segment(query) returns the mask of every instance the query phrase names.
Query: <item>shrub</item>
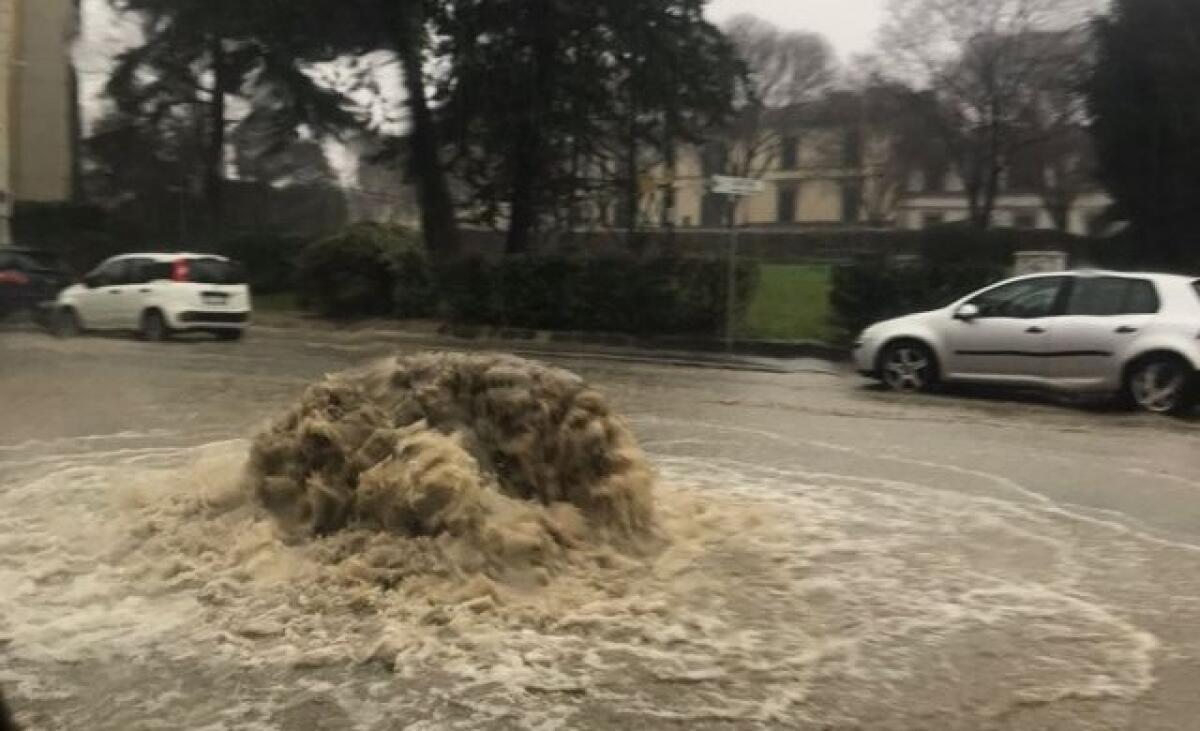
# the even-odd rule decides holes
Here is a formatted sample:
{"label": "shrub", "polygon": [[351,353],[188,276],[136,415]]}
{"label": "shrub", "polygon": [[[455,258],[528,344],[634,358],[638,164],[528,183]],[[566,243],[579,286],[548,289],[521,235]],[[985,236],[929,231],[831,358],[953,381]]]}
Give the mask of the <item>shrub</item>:
{"label": "shrub", "polygon": [[290,291],[294,285],[296,262],[305,246],[303,238],[266,234],[249,234],[224,241],[216,247],[216,252],[245,264],[249,283],[255,293],[268,294]]}
{"label": "shrub", "polygon": [[445,313],[452,321],[473,324],[498,322],[498,309],[494,304],[491,265],[480,258],[463,258],[440,266],[437,271],[438,287]]}
{"label": "shrub", "polygon": [[355,224],[338,235],[317,241],[307,246],[297,259],[295,276],[297,291],[302,303],[326,317],[380,316],[392,314],[394,307],[397,254],[414,247],[413,236],[407,230],[373,223]]}
{"label": "shrub", "polygon": [[401,318],[420,318],[434,316],[438,311],[438,292],[432,265],[419,237],[410,234],[395,239],[390,256],[393,279],[392,294],[392,314]]}
{"label": "shrub", "polygon": [[509,256],[492,266],[491,270],[499,317],[497,324],[531,328],[558,329],[571,326],[569,302],[574,293],[571,288],[578,283],[578,265],[565,257]]}

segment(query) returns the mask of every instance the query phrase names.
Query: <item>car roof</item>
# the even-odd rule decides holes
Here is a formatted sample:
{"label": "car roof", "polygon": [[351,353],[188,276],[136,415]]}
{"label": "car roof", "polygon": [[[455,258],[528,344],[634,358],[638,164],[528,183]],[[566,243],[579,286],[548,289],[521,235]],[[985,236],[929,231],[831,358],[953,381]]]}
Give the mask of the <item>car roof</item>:
{"label": "car roof", "polygon": [[112,257],[109,261],[114,261],[135,258],[143,259],[148,258],[158,262],[167,262],[182,259],[215,259],[227,261],[227,258],[216,254],[197,253],[187,252],[174,252],[170,253],[158,252],[148,252],[144,253],[128,253]]}
{"label": "car roof", "polygon": [[1056,276],[1065,276],[1098,277],[1102,276],[1125,277],[1136,277],[1145,278],[1157,281],[1171,281],[1192,282],[1197,281],[1197,276],[1138,271],[1124,271],[1097,269],[1073,269],[1058,271],[1033,273],[1020,278],[1026,278]]}

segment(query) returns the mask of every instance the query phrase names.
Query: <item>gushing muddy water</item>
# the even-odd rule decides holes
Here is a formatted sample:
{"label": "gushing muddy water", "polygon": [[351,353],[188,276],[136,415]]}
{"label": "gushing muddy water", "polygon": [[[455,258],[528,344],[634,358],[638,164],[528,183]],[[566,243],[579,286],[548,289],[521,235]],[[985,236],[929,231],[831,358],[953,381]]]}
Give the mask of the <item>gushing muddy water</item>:
{"label": "gushing muddy water", "polygon": [[[601,396],[571,375],[510,359],[394,359],[322,381],[250,440],[184,449],[155,445],[155,435],[119,434],[79,443],[28,445],[6,452],[0,496],[0,682],[16,700],[22,719],[33,728],[608,728],[653,725],[825,728],[1119,728],[1128,723],[1131,703],[1153,689],[1159,640],[1129,617],[1121,601],[1149,588],[1145,570],[1172,549],[1106,524],[1034,505],[934,490],[906,482],[779,468],[714,456],[731,435],[721,424],[692,424],[690,439],[646,443],[646,455]],[[1119,597],[1100,597],[1101,583],[1121,584]],[[653,434],[653,420],[633,426]]]}

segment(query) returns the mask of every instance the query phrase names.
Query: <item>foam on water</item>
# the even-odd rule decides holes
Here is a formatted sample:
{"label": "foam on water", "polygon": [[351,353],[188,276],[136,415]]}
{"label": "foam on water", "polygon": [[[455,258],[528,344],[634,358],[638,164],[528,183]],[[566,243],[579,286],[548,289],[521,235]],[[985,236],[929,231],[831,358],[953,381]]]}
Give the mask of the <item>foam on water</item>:
{"label": "foam on water", "polygon": [[248,441],[223,442],[194,449],[119,449],[75,457],[66,467],[29,466],[0,480],[0,584],[13,590],[0,592],[0,680],[22,704],[47,708],[58,728],[86,727],[75,702],[89,692],[64,667],[114,667],[132,660],[183,664],[202,678],[244,673],[271,679],[269,689],[228,699],[185,688],[168,692],[128,687],[129,716],[189,727],[272,728],[294,708],[335,708],[339,726],[369,729],[393,727],[398,719],[426,728],[507,726],[529,728],[623,727],[670,722],[806,727],[979,728],[1015,713],[1047,713],[1072,703],[1070,719],[1104,718],[1152,688],[1159,641],[1096,591],[1096,578],[1117,564],[1136,565],[1164,547],[1098,523],[1070,520],[1040,502],[958,494],[901,481],[809,472],[705,456],[706,440],[700,437],[654,443],[650,455],[660,474],[654,512],[662,541],[653,552],[631,552],[598,540],[559,553],[545,572],[515,576],[437,560],[423,568],[397,553],[431,537],[349,529],[302,538],[262,504],[244,478]]}

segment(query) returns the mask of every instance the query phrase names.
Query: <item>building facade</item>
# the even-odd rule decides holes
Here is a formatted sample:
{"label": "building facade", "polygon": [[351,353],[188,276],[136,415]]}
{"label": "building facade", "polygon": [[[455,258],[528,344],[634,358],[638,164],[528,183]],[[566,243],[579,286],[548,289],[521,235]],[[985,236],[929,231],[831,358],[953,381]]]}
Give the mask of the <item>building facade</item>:
{"label": "building facade", "polygon": [[72,0],[0,0],[0,55],[5,61],[0,73],[0,207],[0,242],[10,242],[10,222],[14,203],[18,201],[51,202],[69,200],[73,194],[74,104],[71,47],[77,28],[76,10]]}
{"label": "building facade", "polygon": [[[728,201],[708,191],[710,177],[716,174],[755,178],[764,181],[763,191],[737,202],[737,225],[758,228],[865,227],[915,229],[968,220],[970,207],[962,181],[936,153],[914,155],[901,143],[882,102],[860,95],[837,93],[817,102],[768,112],[753,123],[740,125],[702,146],[689,146],[677,150],[674,167],[660,164],[651,168],[643,185],[641,225],[710,228],[728,226]],[[1069,137],[1070,154],[1033,149],[1007,164],[991,219],[994,226],[1033,229],[1058,229],[1082,236],[1099,232],[1112,201],[1091,175],[1090,139],[1081,131]],[[931,132],[922,146],[927,150],[937,148]]]}

